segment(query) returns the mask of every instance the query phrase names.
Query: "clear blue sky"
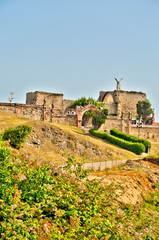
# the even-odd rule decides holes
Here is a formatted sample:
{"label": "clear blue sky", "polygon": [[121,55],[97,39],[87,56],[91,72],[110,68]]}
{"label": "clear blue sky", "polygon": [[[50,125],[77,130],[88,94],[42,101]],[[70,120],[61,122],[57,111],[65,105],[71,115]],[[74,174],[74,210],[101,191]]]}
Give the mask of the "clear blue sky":
{"label": "clear blue sky", "polygon": [[70,99],[75,99],[82,96],[98,98],[99,90],[115,90],[116,84],[114,77],[119,78],[124,77],[121,86],[123,90],[134,91],[142,91],[147,93],[147,97],[151,102],[156,112],[156,117],[159,122],[159,0],[0,0],[0,80],[1,84],[0,91],[0,102],[7,102],[11,91],[15,92],[16,102],[25,102],[25,94],[29,91],[45,91],[63,93],[65,98]]}

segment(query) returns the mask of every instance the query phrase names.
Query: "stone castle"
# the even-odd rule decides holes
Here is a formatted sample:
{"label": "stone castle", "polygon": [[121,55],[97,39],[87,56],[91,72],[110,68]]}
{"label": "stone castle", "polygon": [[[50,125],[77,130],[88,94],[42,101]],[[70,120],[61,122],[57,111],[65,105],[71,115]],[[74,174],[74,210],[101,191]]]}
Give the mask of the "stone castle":
{"label": "stone castle", "polygon": [[[56,123],[73,125],[77,126],[82,127],[82,118],[84,113],[89,110],[95,111],[97,109],[91,104],[90,104],[83,108],[79,107],[79,106],[74,109],[70,106],[73,100],[67,100],[63,98],[63,94],[55,93],[51,93],[39,91],[34,92],[30,92],[26,94],[26,104],[12,103],[0,103],[0,111],[4,111],[11,112],[33,118],[33,119],[51,122]],[[98,102],[104,102],[106,107],[109,111],[109,115],[107,119],[105,124],[102,125],[101,130],[108,131],[112,128],[116,128],[124,132],[131,133],[139,136],[138,131],[140,129],[140,135],[145,138],[150,138],[150,135],[155,141],[155,135],[159,137],[155,132],[154,127],[158,130],[159,126],[155,126],[154,117],[149,118],[149,126],[143,126],[142,130],[136,124],[132,124],[132,116],[134,119],[137,114],[137,109],[136,104],[141,100],[146,100],[146,94],[141,92],[127,91],[121,90],[120,86],[120,82],[122,79],[119,82],[116,78],[117,84],[116,90],[112,91],[101,91],[99,94]],[[142,133],[143,129],[147,127],[148,128],[152,130],[146,130]],[[139,129],[134,132],[134,128]],[[92,127],[90,126],[86,126],[87,128]],[[154,133],[152,134],[149,133],[154,131]]]}

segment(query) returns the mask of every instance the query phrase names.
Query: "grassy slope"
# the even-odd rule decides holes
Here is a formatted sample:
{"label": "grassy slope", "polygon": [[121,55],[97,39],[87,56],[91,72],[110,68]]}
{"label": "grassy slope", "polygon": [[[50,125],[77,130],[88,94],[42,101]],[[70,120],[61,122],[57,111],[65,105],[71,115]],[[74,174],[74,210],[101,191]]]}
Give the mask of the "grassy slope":
{"label": "grassy slope", "polygon": [[[47,143],[38,148],[32,145],[26,144],[24,148],[20,150],[20,153],[23,153],[28,156],[30,160],[37,163],[46,162],[51,162],[56,163],[60,165],[64,165],[69,155],[70,156],[74,156],[75,158],[84,162],[103,161],[118,159],[128,159],[138,157],[135,154],[117,147],[102,140],[91,136],[87,134],[84,134],[82,130],[76,127],[67,125],[55,124],[33,120],[28,118],[19,116],[11,113],[0,112],[0,132],[7,128],[12,127],[19,126],[17,125],[27,124],[31,126],[36,134],[40,138],[42,132],[41,128],[44,126],[50,127],[52,126],[59,131],[61,131],[64,135],[67,138],[71,136],[72,142],[76,143],[76,144],[80,143],[80,146],[87,148],[82,154],[78,153],[72,148],[68,146],[63,152],[56,144],[46,137],[41,138]],[[152,146],[151,154],[159,154],[159,148],[157,143],[153,143]],[[92,151],[94,148],[99,151],[100,155],[91,155]]]}

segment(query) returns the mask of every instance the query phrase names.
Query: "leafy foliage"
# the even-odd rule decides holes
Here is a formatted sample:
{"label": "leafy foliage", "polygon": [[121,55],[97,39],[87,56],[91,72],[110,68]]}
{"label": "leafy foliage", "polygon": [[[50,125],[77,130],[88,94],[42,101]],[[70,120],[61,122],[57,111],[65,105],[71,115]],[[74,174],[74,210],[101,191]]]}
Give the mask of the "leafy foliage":
{"label": "leafy foliage", "polygon": [[94,130],[95,129],[90,129],[89,132],[93,135],[100,138],[104,139],[123,148],[133,152],[137,154],[141,154],[141,153],[145,152],[145,146],[141,143],[135,143],[129,142],[114,136],[108,133]]}
{"label": "leafy foliage", "polygon": [[92,97],[86,98],[87,97],[83,97],[79,98],[79,99],[74,101],[71,105],[71,107],[75,108],[77,106],[82,106],[83,107],[89,104],[90,103],[94,105],[94,106],[98,108],[103,107],[106,105],[103,103],[98,102],[94,99]]}
{"label": "leafy foliage", "polygon": [[120,130],[115,129],[111,129],[110,131],[111,135],[118,137],[127,141],[134,142],[136,142],[144,144],[145,148],[145,152],[149,153],[147,152],[149,151],[151,147],[151,143],[148,141],[144,139],[136,137],[132,135],[127,134],[119,131]]}
{"label": "leafy foliage", "polygon": [[[87,240],[98,239],[138,239],[137,233],[142,233],[143,239],[153,239],[147,232],[147,226],[152,225],[157,221],[156,217],[151,212],[147,210],[147,206],[151,206],[156,210],[157,196],[147,199],[145,207],[134,207],[118,203],[113,185],[106,185],[102,184],[97,180],[83,180],[88,173],[81,168],[80,164],[74,163],[74,160],[70,158],[67,165],[63,170],[56,167],[52,168],[47,165],[40,168],[31,168],[27,161],[11,153],[10,149],[6,148],[3,143],[0,143],[0,238],[7,240],[11,239],[15,240],[40,239],[54,239],[58,240],[77,239],[83,239]],[[120,208],[121,213],[117,212]]]}
{"label": "leafy foliage", "polygon": [[107,118],[108,113],[108,109],[105,109],[101,110],[97,110],[94,112],[93,112],[90,110],[84,113],[83,117],[83,121],[84,125],[91,117],[92,119],[92,124],[93,124],[95,129],[99,129],[101,125],[101,124],[105,123],[105,119]]}
{"label": "leafy foliage", "polygon": [[151,107],[151,103],[147,100],[142,100],[144,101],[139,101],[137,104],[137,113],[139,117],[139,119],[143,118],[144,121],[148,119],[147,118],[152,112],[153,114],[153,111]]}
{"label": "leafy foliage", "polygon": [[96,111],[94,115],[93,114],[92,122],[94,126],[95,129],[99,129],[101,125],[105,123],[105,119],[107,118],[108,113],[108,109],[104,109],[101,111]]}
{"label": "leafy foliage", "polygon": [[4,141],[8,140],[10,141],[10,145],[13,147],[18,149],[23,146],[24,143],[27,137],[31,132],[31,127],[26,125],[21,125],[23,126],[19,126],[15,128],[10,128],[5,130],[2,134],[2,138]]}

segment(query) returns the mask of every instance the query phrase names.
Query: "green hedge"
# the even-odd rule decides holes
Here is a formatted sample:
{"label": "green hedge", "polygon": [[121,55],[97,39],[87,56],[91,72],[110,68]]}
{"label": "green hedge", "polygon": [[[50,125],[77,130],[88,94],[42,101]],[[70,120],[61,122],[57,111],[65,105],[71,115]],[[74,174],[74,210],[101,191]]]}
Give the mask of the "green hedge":
{"label": "green hedge", "polygon": [[141,143],[135,143],[129,142],[114,136],[108,133],[99,131],[92,129],[88,131],[90,132],[90,133],[95,136],[100,138],[105,139],[111,143],[112,143],[121,147],[130,151],[134,152],[136,154],[140,154],[144,152],[145,152],[145,146]]}
{"label": "green hedge", "polygon": [[140,143],[144,144],[145,148],[145,152],[148,153],[148,151],[151,147],[151,143],[148,141],[144,139],[136,137],[132,135],[127,134],[119,131],[120,130],[115,129],[111,129],[110,132],[110,134],[117,137],[125,140],[128,141],[135,143],[138,142],[136,143]]}
{"label": "green hedge", "polygon": [[30,126],[26,125],[21,125],[23,126],[19,126],[15,128],[10,128],[5,130],[2,134],[2,140],[4,141],[9,140],[10,145],[13,147],[18,149],[23,146],[23,144],[25,141],[27,137],[31,132],[32,128]]}

